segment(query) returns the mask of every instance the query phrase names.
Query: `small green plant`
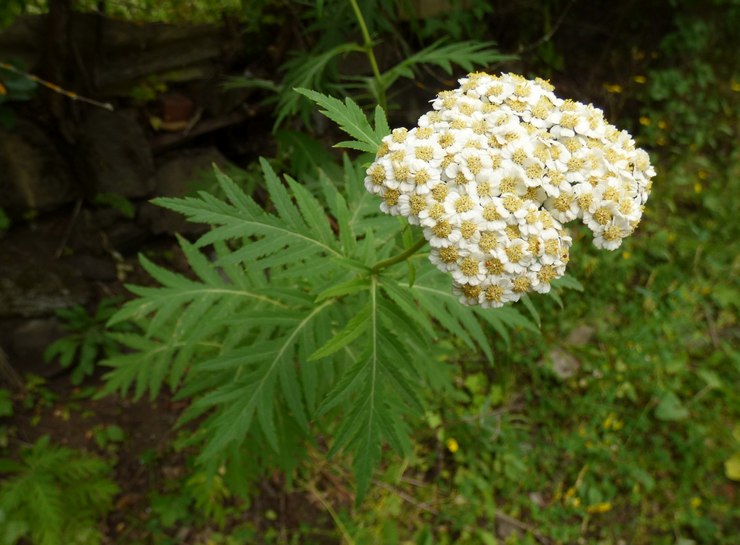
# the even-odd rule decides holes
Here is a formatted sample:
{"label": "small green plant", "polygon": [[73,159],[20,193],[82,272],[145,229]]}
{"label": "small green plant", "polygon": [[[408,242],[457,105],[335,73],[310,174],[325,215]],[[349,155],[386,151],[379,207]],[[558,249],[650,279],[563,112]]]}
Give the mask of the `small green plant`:
{"label": "small green plant", "polygon": [[[275,128],[280,127],[289,117],[298,116],[304,124],[308,124],[314,107],[295,92],[294,88],[306,88],[338,96],[350,96],[377,104],[387,111],[394,106],[388,95],[389,91],[398,80],[403,78],[412,79],[423,69],[438,68],[451,77],[454,67],[460,67],[467,71],[514,59],[514,56],[500,53],[493,42],[467,39],[449,42],[447,33],[442,34],[447,38],[438,39],[414,52],[408,52],[412,48],[406,43],[396,44],[402,51],[402,59],[389,67],[381,67],[374,52],[377,41],[372,35],[382,29],[399,41],[399,34],[388,32],[398,15],[398,5],[388,3],[387,9],[370,10],[363,15],[357,0],[332,0],[328,2],[317,2],[313,7],[306,7],[303,17],[309,22],[308,27],[312,47],[304,51],[295,51],[280,68],[282,74],[281,81],[277,83],[258,78],[234,77],[226,83],[226,87],[251,87],[275,92],[276,110]],[[347,75],[340,72],[339,60],[350,55],[364,56],[367,62],[367,73],[362,75]],[[361,41],[355,40],[359,34]]]}
{"label": "small green plant", "polygon": [[[118,299],[106,299],[101,301],[95,312],[91,316],[82,305],[77,305],[70,308],[57,310],[57,315],[63,322],[63,327],[69,334],[54,342],[45,349],[44,358],[48,362],[58,357],[59,364],[64,368],[72,367],[71,382],[76,385],[80,384],[86,376],[92,375],[98,360],[104,357],[111,357],[119,352],[120,346],[113,337],[110,331],[106,329],[105,324],[115,313],[120,302]],[[128,328],[125,325],[118,327],[119,332]]]}
{"label": "small green plant", "polygon": [[98,193],[94,199],[95,204],[104,207],[109,207],[117,211],[126,218],[131,219],[135,217],[136,210],[134,205],[128,198],[116,193]]}
{"label": "small green plant", "polygon": [[23,407],[27,409],[31,409],[48,408],[52,406],[57,399],[57,395],[49,388],[46,379],[38,375],[32,374],[27,374],[25,378],[23,401]]}
{"label": "small green plant", "polygon": [[102,450],[113,452],[115,452],[120,444],[124,441],[125,437],[124,432],[120,426],[114,424],[106,425],[96,425],[91,431],[92,436],[97,446]]}
{"label": "small green plant", "polygon": [[0,460],[0,473],[5,474],[4,481],[0,488],[0,534],[3,538],[2,545],[13,545],[25,537],[34,545],[68,545],[72,543],[83,545],[95,545],[101,541],[97,522],[111,509],[113,498],[119,489],[110,478],[110,468],[104,461],[76,450],[52,445],[47,435],[21,452],[20,461],[5,459]]}

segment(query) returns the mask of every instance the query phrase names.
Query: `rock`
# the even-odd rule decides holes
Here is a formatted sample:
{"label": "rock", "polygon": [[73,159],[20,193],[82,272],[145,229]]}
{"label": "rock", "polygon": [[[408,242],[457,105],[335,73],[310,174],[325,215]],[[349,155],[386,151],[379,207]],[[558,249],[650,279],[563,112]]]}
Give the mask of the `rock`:
{"label": "rock", "polygon": [[546,506],[546,502],[542,493],[543,492],[536,491],[534,492],[529,492],[528,496],[531,502],[538,507],[542,508]]}
{"label": "rock", "polygon": [[45,220],[38,223],[35,227],[27,226],[20,226],[11,230],[3,241],[3,250],[0,254],[0,318],[25,317],[29,318],[42,317],[53,315],[55,310],[86,302],[90,296],[89,286],[82,278],[78,270],[64,265],[57,260],[55,255],[61,239],[63,228],[54,221]]}
{"label": "rock", "polygon": [[582,346],[588,344],[593,337],[596,331],[594,327],[586,325],[579,325],[569,333],[564,343],[571,346]]}
{"label": "rock", "polygon": [[124,255],[137,252],[146,241],[150,238],[150,234],[148,230],[137,222],[121,220],[105,230],[110,246],[118,252]]}
{"label": "rock", "polygon": [[2,268],[3,273],[0,277],[0,317],[31,317],[46,316],[53,314],[55,310],[72,306],[86,302],[89,296],[87,287],[73,271],[61,266],[50,268],[39,263],[28,262]]}
{"label": "rock", "polygon": [[[154,193],[158,196],[175,197],[184,196],[198,189],[203,189],[214,182],[212,171],[214,164],[223,170],[227,170],[232,164],[215,148],[205,148],[198,150],[189,150],[185,152],[176,152],[168,155],[161,161],[156,174],[156,181]],[[174,233],[197,235],[209,230],[207,225],[190,223],[181,215],[150,203],[146,203],[140,208],[139,219],[142,224],[147,226],[153,234]]]}
{"label": "rock", "polygon": [[60,262],[66,266],[79,270],[83,278],[94,281],[111,282],[116,281],[116,265],[112,257],[108,256],[104,257],[97,257],[90,255],[81,254],[77,255],[66,256],[60,259]]}
{"label": "rock", "polygon": [[25,67],[31,68],[37,64],[43,53],[43,43],[39,38],[48,30],[47,16],[34,15],[30,16],[25,15],[14,18],[13,23],[0,32],[0,49],[3,53],[3,60],[13,60],[22,62]]}
{"label": "rock", "polygon": [[142,128],[137,121],[135,112],[118,111],[113,112],[98,108],[90,110],[82,125],[83,138],[80,143],[80,151],[86,159],[90,175],[96,191],[100,193],[114,193],[130,198],[148,196],[154,187],[154,164],[148,140]]}
{"label": "rock", "polygon": [[51,140],[41,128],[26,120],[18,119],[12,129],[0,129],[0,206],[11,216],[18,217],[29,211],[45,211],[52,210],[72,201],[76,198],[76,193],[68,165]]}
{"label": "rock", "polygon": [[559,347],[555,347],[550,351],[549,355],[552,365],[552,371],[561,379],[567,379],[571,377],[576,373],[580,366],[579,361],[569,353]]}
{"label": "rock", "polygon": [[45,319],[15,320],[3,323],[2,330],[2,344],[7,347],[7,356],[10,364],[18,371],[24,374],[31,373],[45,377],[49,377],[59,370],[59,366],[51,363],[46,363],[44,359],[44,352],[51,343],[65,335],[64,331],[56,318],[43,318]]}
{"label": "rock", "polygon": [[509,521],[507,516],[507,518],[498,518],[496,524],[496,534],[499,539],[503,541],[510,541],[512,534],[514,537],[513,542],[516,542],[520,540],[516,538],[521,537],[521,532],[519,528]]}

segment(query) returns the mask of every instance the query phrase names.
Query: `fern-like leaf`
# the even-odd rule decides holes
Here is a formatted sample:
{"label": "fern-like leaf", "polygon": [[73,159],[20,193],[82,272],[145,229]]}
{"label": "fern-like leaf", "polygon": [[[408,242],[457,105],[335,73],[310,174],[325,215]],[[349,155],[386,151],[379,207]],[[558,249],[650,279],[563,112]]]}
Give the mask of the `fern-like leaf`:
{"label": "fern-like leaf", "polygon": [[450,76],[453,71],[453,65],[459,66],[468,72],[473,71],[476,66],[485,66],[506,61],[515,60],[516,56],[502,54],[496,49],[493,42],[464,41],[446,44],[444,40],[439,40],[431,45],[411,55],[386,72],[382,76],[387,86],[391,85],[400,77],[411,78],[415,75],[414,71],[419,64],[432,64],[440,67]]}
{"label": "fern-like leaf", "polygon": [[377,105],[375,112],[375,127],[373,128],[362,110],[351,98],[347,97],[344,102],[336,98],[304,88],[296,88],[295,91],[309,98],[322,108],[321,112],[336,123],[344,131],[356,140],[340,142],[334,147],[344,147],[375,154],[383,139],[390,131],[383,109]]}
{"label": "fern-like leaf", "polygon": [[[300,107],[300,98],[292,89],[297,88],[304,88],[328,90],[325,81],[325,73],[336,58],[353,51],[363,51],[358,45],[353,43],[344,43],[318,54],[312,53],[298,53],[281,67],[284,72],[279,94],[276,120],[273,127],[278,128],[287,117],[299,113]],[[309,110],[301,112],[303,121],[307,123]]]}
{"label": "fern-like leaf", "polygon": [[110,467],[101,460],[70,449],[51,445],[48,436],[41,438],[30,448],[24,450],[21,455],[22,461],[12,468],[13,475],[5,480],[0,487],[0,511],[3,515],[0,525],[0,530],[7,539],[7,533],[29,533],[32,543],[43,545],[63,545],[76,542],[80,535],[86,534],[92,542],[98,542],[99,536],[96,527],[99,518],[109,510],[118,488],[108,477]]}

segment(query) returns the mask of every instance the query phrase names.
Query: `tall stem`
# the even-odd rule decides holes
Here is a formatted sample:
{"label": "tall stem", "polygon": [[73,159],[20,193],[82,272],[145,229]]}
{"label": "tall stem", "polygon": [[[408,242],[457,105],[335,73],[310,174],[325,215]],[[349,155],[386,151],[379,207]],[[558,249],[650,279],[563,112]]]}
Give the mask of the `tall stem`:
{"label": "tall stem", "polygon": [[349,0],[351,4],[357,20],[359,24],[364,41],[363,46],[369,60],[374,76],[376,84],[378,104],[386,111],[386,92],[385,85],[382,79],[374,52],[372,41],[369,34],[366,23],[357,3],[357,0]]}
{"label": "tall stem", "polygon": [[423,247],[427,243],[426,239],[421,238],[413,245],[403,252],[395,256],[379,262],[374,265],[371,270],[372,274],[376,274],[383,269],[404,261]]}

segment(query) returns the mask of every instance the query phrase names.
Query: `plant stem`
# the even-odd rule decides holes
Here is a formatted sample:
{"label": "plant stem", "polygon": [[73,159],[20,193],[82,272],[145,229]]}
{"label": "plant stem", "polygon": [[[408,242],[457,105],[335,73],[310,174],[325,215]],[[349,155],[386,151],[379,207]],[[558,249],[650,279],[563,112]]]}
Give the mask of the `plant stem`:
{"label": "plant stem", "polygon": [[373,44],[368,31],[366,23],[357,3],[357,0],[349,0],[354,12],[360,27],[364,42],[363,46],[368,58],[375,78],[377,91],[377,99],[380,106],[386,111],[386,92],[385,85],[382,79],[374,52],[373,48]]}
{"label": "plant stem", "polygon": [[372,275],[383,269],[404,261],[423,247],[427,243],[426,239],[422,238],[403,252],[395,256],[379,262],[374,265],[371,270]]}

